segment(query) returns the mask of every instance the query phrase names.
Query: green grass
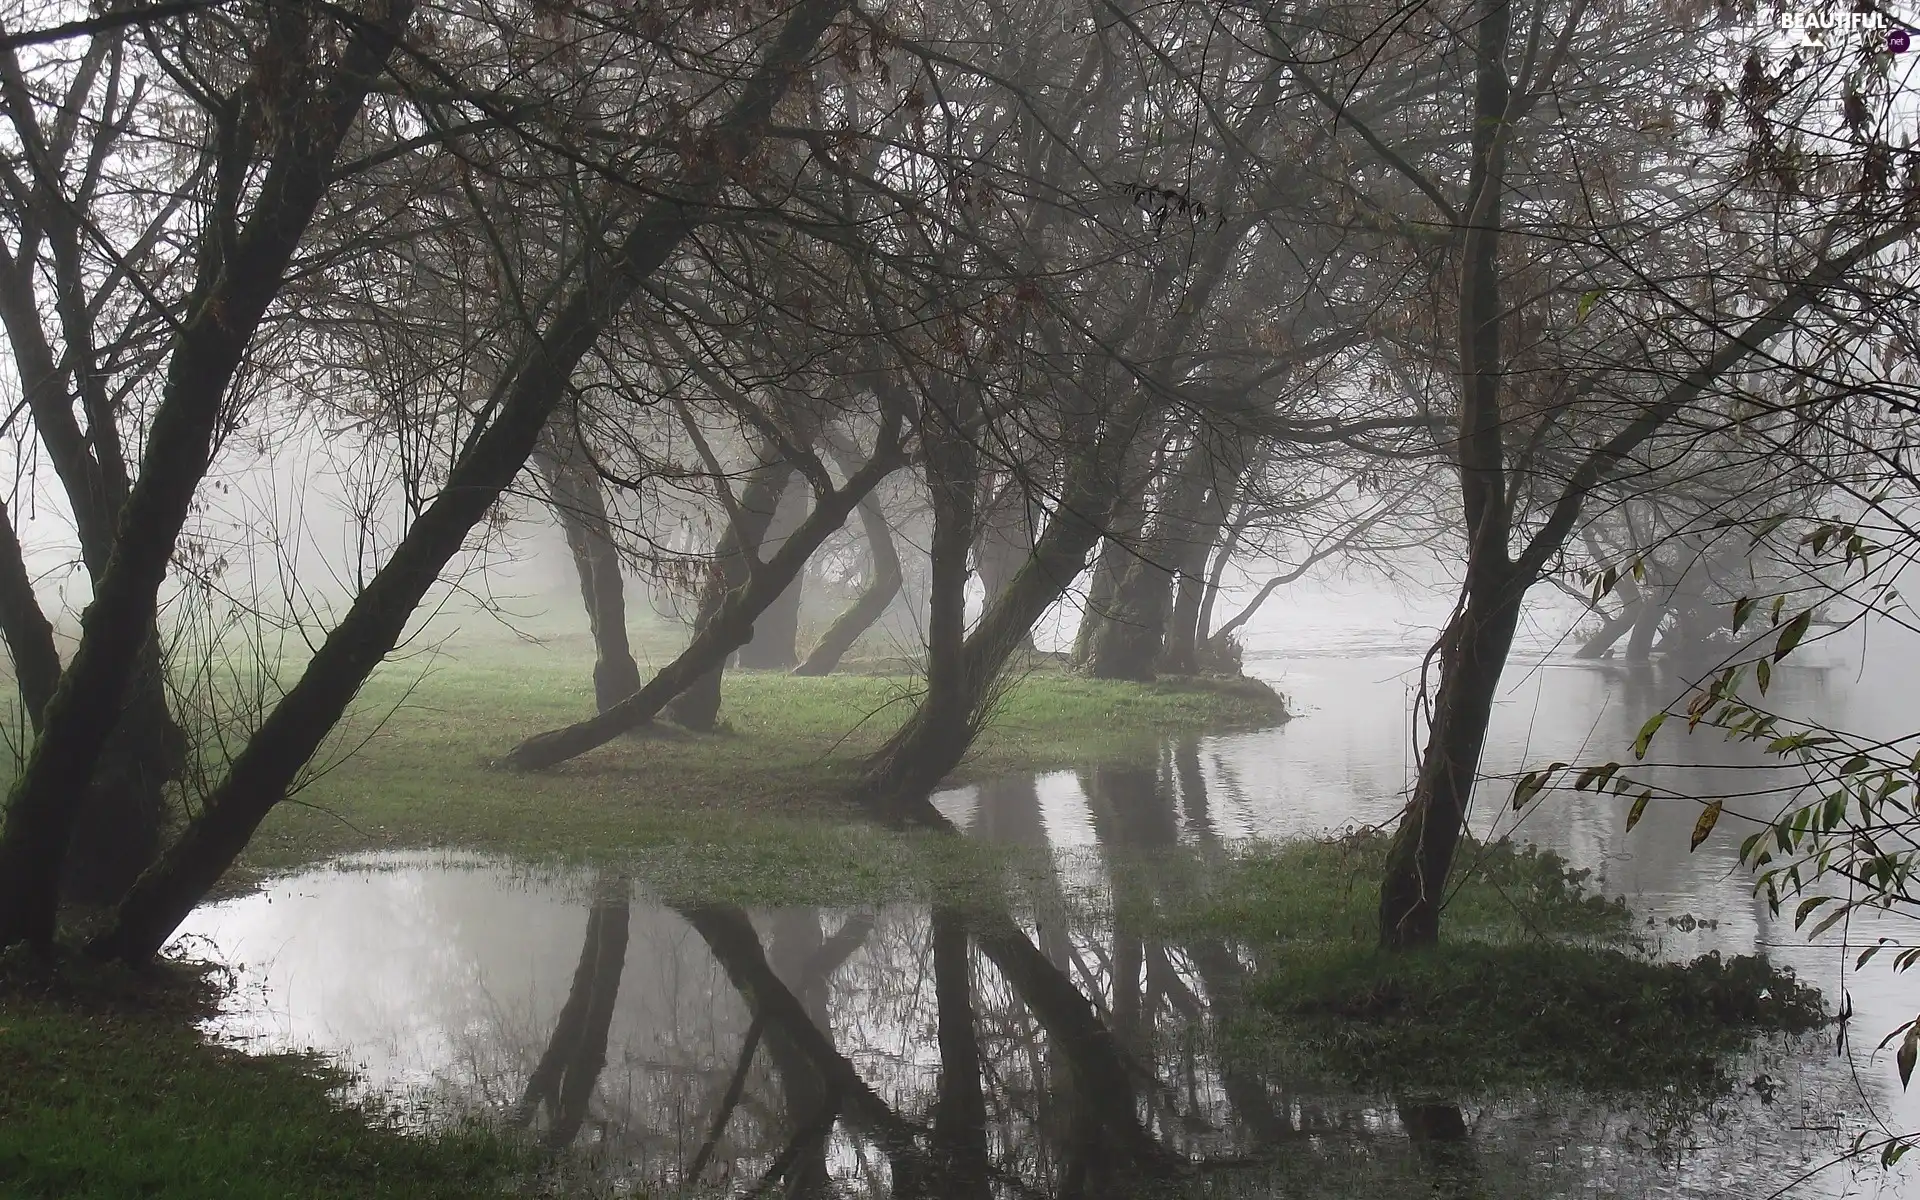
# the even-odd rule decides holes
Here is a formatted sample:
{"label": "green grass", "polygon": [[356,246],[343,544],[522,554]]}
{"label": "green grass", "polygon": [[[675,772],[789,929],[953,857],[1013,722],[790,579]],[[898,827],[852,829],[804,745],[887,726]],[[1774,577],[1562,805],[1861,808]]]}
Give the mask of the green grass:
{"label": "green grass", "polygon": [[187,1200],[408,1197],[432,1200],[495,1194],[530,1161],[524,1153],[484,1130],[466,1125],[431,1135],[401,1134],[387,1115],[338,1102],[339,1073],[306,1056],[257,1056],[205,1044],[188,1020],[205,1000],[205,989],[177,980],[136,979],[101,972],[78,979],[72,967],[56,981],[24,979],[16,962],[0,976],[0,1196],[112,1200],[134,1197]]}
{"label": "green grass", "polygon": [[[534,859],[625,861],[656,894],[757,903],[831,903],[1002,888],[1020,855],[960,838],[879,830],[843,801],[859,762],[912,710],[912,677],[868,672],[816,679],[734,672],[726,679],[722,732],[702,736],[669,729],[622,740],[551,772],[518,776],[488,765],[523,736],[588,715],[592,704],[588,660],[563,642],[559,652],[512,646],[392,665],[377,675],[327,751],[318,777],[264,824],[235,880],[355,851],[452,846]],[[70,959],[58,976],[21,983],[19,963],[0,970],[0,1196],[123,1197],[469,1196],[491,1194],[530,1165],[516,1149],[478,1127],[403,1137],[385,1114],[338,1104],[339,1073],[304,1056],[255,1057],[203,1043],[191,1025],[205,994],[102,974]],[[1281,715],[1273,696],[1227,684],[1107,685],[1040,668],[1013,687],[958,779],[1154,754],[1165,738],[1230,726],[1269,724]]]}
{"label": "green grass", "polygon": [[[813,679],[748,672],[727,674],[720,732],[696,735],[666,725],[619,740],[548,772],[516,775],[488,765],[521,738],[592,712],[588,663],[579,655],[512,649],[421,668],[404,663],[378,676],[321,760],[324,771],[265,822],[242,862],[253,871],[282,869],[344,853],[387,848],[449,847],[538,859],[626,860],[657,892],[760,903],[842,903],[915,893],[998,870],[1008,855],[946,837],[897,833],[876,828],[845,802],[861,761],[910,713],[915,682],[911,677],[856,674]],[[1013,685],[954,782],[1151,755],[1171,736],[1272,723],[1283,714],[1272,694],[1225,682],[1106,683],[1039,668]]]}
{"label": "green grass", "polygon": [[1765,1034],[1806,1032],[1824,1023],[1820,994],[1760,959],[1709,956],[1686,965],[1654,961],[1633,942],[1630,910],[1591,893],[1586,872],[1570,871],[1557,856],[1531,848],[1464,843],[1438,949],[1394,955],[1376,948],[1376,906],[1387,838],[1369,833],[1336,840],[1253,847],[1213,870],[1181,900],[1150,918],[1171,938],[1221,938],[1248,951],[1256,965],[1244,990],[1248,1004],[1218,1030],[1221,1052],[1312,1088],[1396,1096],[1429,1095],[1463,1099],[1536,1088],[1561,1088],[1601,1094],[1675,1092],[1706,1099],[1728,1090],[1727,1063]]}

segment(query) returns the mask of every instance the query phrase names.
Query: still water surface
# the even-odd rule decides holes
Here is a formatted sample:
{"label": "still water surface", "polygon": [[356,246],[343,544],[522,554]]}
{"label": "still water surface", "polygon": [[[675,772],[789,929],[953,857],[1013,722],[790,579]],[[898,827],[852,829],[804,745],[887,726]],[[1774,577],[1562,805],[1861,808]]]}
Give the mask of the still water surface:
{"label": "still water surface", "polygon": [[[1743,830],[1732,816],[1696,854],[1685,848],[1697,806],[1660,800],[1628,836],[1625,800],[1566,793],[1512,824],[1503,783],[1487,784],[1477,822],[1558,850],[1631,905],[1666,955],[1764,950],[1855,1010],[1847,1055],[1828,1036],[1761,1047],[1740,1071],[1769,1081],[1703,1113],[1620,1112],[1566,1095],[1430,1098],[1310,1094],[1215,1057],[1202,1030],[1233,1006],[1244,959],[1229,945],[1143,943],[1070,906],[970,935],[954,915],[922,905],[738,913],[657,905],[611,870],[555,870],[427,852],[364,857],[282,878],[257,893],[200,909],[182,932],[190,948],[233,965],[239,981],[217,1031],[263,1049],[318,1048],[342,1056],[372,1093],[405,1099],[429,1120],[467,1111],[527,1125],[609,1192],[745,1194],[776,1165],[818,1194],[886,1195],[906,1188],[912,1131],[931,1127],[933,1195],[1103,1195],[1169,1159],[1241,1164],[1187,1185],[1211,1195],[1771,1196],[1920,1196],[1920,1175],[1844,1164],[1792,1183],[1863,1136],[1920,1128],[1920,1106],[1904,1095],[1878,1039],[1913,1014],[1914,989],[1876,966],[1852,975],[1838,935],[1811,946],[1756,901],[1733,858]],[[1154,766],[1058,772],[956,789],[940,796],[942,811],[973,835],[1052,849],[1060,889],[1095,896],[1108,884],[1107,851],[1207,849],[1249,837],[1282,838],[1391,821],[1402,801],[1412,756],[1407,717],[1418,657],[1380,652],[1264,659],[1249,665],[1292,696],[1301,718],[1282,728],[1168,745]],[[1671,676],[1547,659],[1514,664],[1488,746],[1486,769],[1497,776],[1559,759],[1621,758],[1642,720],[1676,693]],[[1886,714],[1888,695],[1840,671],[1782,670],[1783,702],[1867,726]],[[1717,793],[1777,783],[1736,747],[1676,738],[1662,782]],[[1912,935],[1904,924],[1852,931],[1853,944]],[[1744,803],[1757,816],[1778,802],[1762,795]]]}

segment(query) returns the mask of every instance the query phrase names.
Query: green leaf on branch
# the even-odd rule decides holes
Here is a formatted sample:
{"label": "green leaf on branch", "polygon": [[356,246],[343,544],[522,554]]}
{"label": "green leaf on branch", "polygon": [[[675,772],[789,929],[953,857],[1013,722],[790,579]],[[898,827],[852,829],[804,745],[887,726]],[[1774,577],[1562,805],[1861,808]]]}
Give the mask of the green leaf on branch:
{"label": "green leaf on branch", "polygon": [[1626,829],[1629,833],[1642,818],[1652,796],[1652,789],[1644,789],[1635,800],[1629,811],[1626,823]]}
{"label": "green leaf on branch", "polygon": [[1797,616],[1782,630],[1773,653],[1773,661],[1779,662],[1797,646],[1809,628],[1813,613],[1809,608]]}
{"label": "green leaf on branch", "polygon": [[1920,1056],[1920,1020],[1910,1023],[1897,1055],[1897,1065],[1903,1089],[1908,1085],[1915,1065],[1916,1056]]}
{"label": "green leaf on branch", "polygon": [[1732,632],[1738,634],[1743,625],[1751,615],[1757,602],[1750,598],[1742,598],[1735,601],[1732,622]]}
{"label": "green leaf on branch", "polygon": [[1647,753],[1653,738],[1668,716],[1667,711],[1658,712],[1642,726],[1634,742],[1634,752],[1637,759],[1644,759]]}

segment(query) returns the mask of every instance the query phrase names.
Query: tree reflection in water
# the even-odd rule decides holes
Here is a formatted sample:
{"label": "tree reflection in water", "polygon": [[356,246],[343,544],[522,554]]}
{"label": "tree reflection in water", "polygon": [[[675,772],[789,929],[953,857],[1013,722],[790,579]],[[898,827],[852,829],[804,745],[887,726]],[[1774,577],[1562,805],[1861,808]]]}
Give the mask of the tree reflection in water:
{"label": "tree reflection in water", "polygon": [[[567,886],[506,864],[403,865],[361,876],[336,871],[289,886],[298,895],[399,895],[443,935],[407,987],[364,986],[354,998],[371,1011],[388,992],[407,1001],[339,1039],[343,1048],[413,1023],[447,1031],[400,1073],[437,1080],[454,1106],[491,1108],[561,1153],[554,1170],[593,1175],[601,1188],[699,1196],[1007,1198],[1155,1194],[1468,1197],[1578,1193],[1600,1180],[1620,1194],[1685,1194],[1687,1172],[1641,1149],[1635,1118],[1573,1096],[1482,1098],[1340,1094],[1290,1078],[1283,1062],[1215,1052],[1217,1030],[1238,1015],[1251,976],[1286,967],[1279,950],[1208,936],[1168,937],[1152,916],[1184,905],[1227,851],[1207,782],[1219,773],[1195,746],[1179,746],[1150,766],[1052,777],[1048,789],[1074,783],[1098,852],[1061,860],[1058,872],[1009,877],[999,907],[970,894],[862,911],[797,908],[754,913],[721,903],[658,906],[610,872],[587,887],[586,921],[554,946]],[[1735,1112],[1758,1153],[1717,1125],[1694,1179],[1769,1178],[1762,1160],[1806,1162],[1812,1147],[1785,1145],[1803,1096]],[[1046,844],[1052,816],[1032,778],[981,787],[976,820],[1033,844]],[[549,963],[522,1002],[511,981],[532,962]],[[380,915],[330,916],[325,927],[379,928]],[[1823,1071],[1811,1059],[1784,1074],[1789,1089]],[[419,873],[407,888],[390,887],[395,871]],[[284,892],[273,917],[296,912]]]}

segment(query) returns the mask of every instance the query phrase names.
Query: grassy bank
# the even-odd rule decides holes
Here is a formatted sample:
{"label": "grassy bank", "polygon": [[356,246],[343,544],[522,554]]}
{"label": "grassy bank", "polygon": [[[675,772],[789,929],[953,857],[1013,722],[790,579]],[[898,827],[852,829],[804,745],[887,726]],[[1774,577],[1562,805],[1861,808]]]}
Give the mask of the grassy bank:
{"label": "grassy bank", "polygon": [[267,1200],[396,1197],[445,1200],[500,1193],[501,1182],[523,1167],[523,1154],[486,1131],[464,1127],[429,1137],[402,1134],[385,1114],[341,1106],[334,1091],[341,1079],[331,1067],[302,1056],[254,1056],[204,1043],[189,1023],[210,1000],[210,991],[197,980],[67,972],[55,980],[14,962],[0,966],[0,1196],[94,1200]]}

